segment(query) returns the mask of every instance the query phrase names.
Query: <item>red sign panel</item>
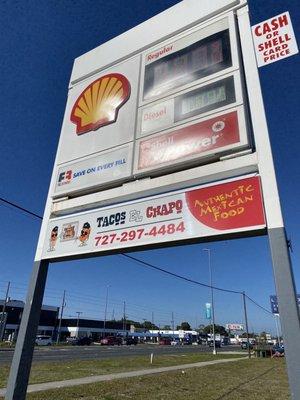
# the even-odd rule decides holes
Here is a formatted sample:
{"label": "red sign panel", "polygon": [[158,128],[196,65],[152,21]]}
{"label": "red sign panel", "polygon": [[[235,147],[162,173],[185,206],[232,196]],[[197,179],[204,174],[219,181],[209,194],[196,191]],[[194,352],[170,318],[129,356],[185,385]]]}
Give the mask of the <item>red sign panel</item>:
{"label": "red sign panel", "polygon": [[179,160],[189,156],[200,155],[217,149],[220,151],[228,145],[240,142],[238,119],[237,112],[236,111],[222,115],[179,129],[175,131],[143,140],[139,143],[139,150],[138,169],[140,170]]}
{"label": "red sign panel", "polygon": [[209,187],[199,189],[192,191],[186,192],[186,199],[189,210],[198,221],[207,226],[219,230],[230,230],[265,224],[262,197],[259,180],[258,176],[244,179]]}

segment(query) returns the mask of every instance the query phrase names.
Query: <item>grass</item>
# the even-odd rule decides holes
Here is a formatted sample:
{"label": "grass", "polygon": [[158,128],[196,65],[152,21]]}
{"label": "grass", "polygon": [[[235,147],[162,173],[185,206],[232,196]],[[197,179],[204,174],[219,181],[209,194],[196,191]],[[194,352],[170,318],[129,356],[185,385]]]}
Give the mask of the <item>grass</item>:
{"label": "grass", "polygon": [[220,365],[214,365],[203,368],[195,368],[186,370],[184,374],[180,371],[158,374],[154,376],[146,376],[67,388],[29,394],[26,399],[31,400],[118,400],[123,399],[146,400],[197,400],[201,399],[212,400],[290,400],[284,360],[280,359],[252,359],[250,360],[242,360],[232,363]]}
{"label": "grass", "polygon": [[[136,370],[141,369],[184,364],[203,361],[207,361],[224,358],[234,358],[234,355],[218,355],[193,353],[191,354],[167,355],[155,355],[151,366],[149,356],[120,357],[111,359],[95,360],[79,360],[67,362],[43,362],[33,363],[32,366],[29,383],[33,384],[61,380],[65,380],[89,376]],[[0,387],[5,387],[7,381],[9,370],[9,365],[1,365],[0,372]],[[241,357],[239,354],[237,357]]]}

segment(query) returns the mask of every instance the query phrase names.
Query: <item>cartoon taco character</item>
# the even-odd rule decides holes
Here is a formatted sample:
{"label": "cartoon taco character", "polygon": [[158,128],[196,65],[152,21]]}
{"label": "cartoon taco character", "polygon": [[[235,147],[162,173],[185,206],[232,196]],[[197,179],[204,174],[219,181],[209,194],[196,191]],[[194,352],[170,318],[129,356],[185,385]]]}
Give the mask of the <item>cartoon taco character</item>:
{"label": "cartoon taco character", "polygon": [[90,235],[91,229],[90,225],[87,221],[86,223],[84,223],[82,228],[81,231],[79,238],[80,242],[81,242],[79,246],[83,246],[87,244],[86,242],[88,241]]}
{"label": "cartoon taco character", "polygon": [[55,250],[55,246],[57,241],[58,233],[58,226],[56,226],[52,229],[51,233],[49,243],[50,241],[49,251],[53,251]]}

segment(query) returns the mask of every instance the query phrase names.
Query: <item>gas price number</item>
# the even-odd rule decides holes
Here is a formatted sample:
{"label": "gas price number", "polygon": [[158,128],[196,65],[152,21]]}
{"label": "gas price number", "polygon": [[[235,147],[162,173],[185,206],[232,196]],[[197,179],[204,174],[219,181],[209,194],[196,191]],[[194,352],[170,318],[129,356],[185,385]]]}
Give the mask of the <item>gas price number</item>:
{"label": "gas price number", "polygon": [[144,91],[144,99],[147,99],[164,94],[173,89],[207,76],[229,67],[232,65],[229,35],[228,29],[207,37],[180,50],[165,56],[153,62],[145,67]]}
{"label": "gas price number", "polygon": [[223,79],[213,83],[186,93],[175,98],[175,122],[219,108],[236,101],[234,86],[234,80],[232,76],[231,77]]}

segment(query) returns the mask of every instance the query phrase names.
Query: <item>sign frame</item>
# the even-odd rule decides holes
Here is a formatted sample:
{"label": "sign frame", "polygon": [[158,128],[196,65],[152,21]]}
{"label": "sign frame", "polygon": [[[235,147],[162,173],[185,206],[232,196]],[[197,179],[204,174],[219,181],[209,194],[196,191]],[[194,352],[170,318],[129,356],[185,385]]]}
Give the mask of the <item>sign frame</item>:
{"label": "sign frame", "polygon": [[[113,54],[118,54],[119,60],[130,56],[139,49],[148,48],[161,39],[168,39],[171,35],[200,23],[205,19],[230,9],[236,12],[241,41],[241,47],[252,122],[257,153],[253,156],[249,155],[240,156],[238,162],[232,161],[214,165],[214,172],[206,170],[206,176],[199,174],[200,170],[195,168],[197,179],[209,181],[213,177],[226,175],[224,169],[229,173],[239,176],[246,168],[251,168],[261,176],[263,196],[276,285],[284,337],[289,381],[293,400],[300,399],[300,383],[298,371],[300,352],[300,321],[288,244],[282,216],[263,102],[253,46],[248,9],[245,0],[217,0],[207,3],[200,9],[198,0],[185,0],[167,11],[131,30],[131,33],[122,35],[114,40],[116,50]],[[57,211],[69,213],[74,208],[81,209],[92,204],[96,207],[101,203],[101,196],[83,196],[77,204],[71,201],[64,205],[52,202],[50,189],[46,205],[26,301],[10,372],[5,400],[25,400],[34,347],[34,343],[45,287],[49,261],[42,258],[42,250],[49,218]],[[71,84],[84,79],[99,67],[98,60],[99,50],[89,53],[76,62],[71,79]],[[152,182],[142,182],[138,190],[131,191],[130,186],[126,195],[120,196],[120,192],[114,193],[119,200],[148,194],[151,190]],[[130,54],[124,52],[124,40],[131,38],[133,42],[138,37],[136,44],[130,44]],[[176,176],[180,179],[188,185],[190,178],[187,173]],[[154,26],[154,20],[157,25],[157,32],[152,36],[148,34],[150,28]],[[173,186],[173,182],[161,180],[155,182],[165,182],[164,190]],[[102,52],[109,53],[112,41],[102,48]],[[112,60],[114,56],[110,55],[106,60],[108,65],[114,64]],[[50,188],[52,188],[56,178],[53,173]],[[88,70],[83,69],[89,58],[90,64]],[[108,200],[102,197],[102,205]],[[167,27],[164,22],[166,18],[169,22]],[[243,157],[248,159],[243,163]]]}

